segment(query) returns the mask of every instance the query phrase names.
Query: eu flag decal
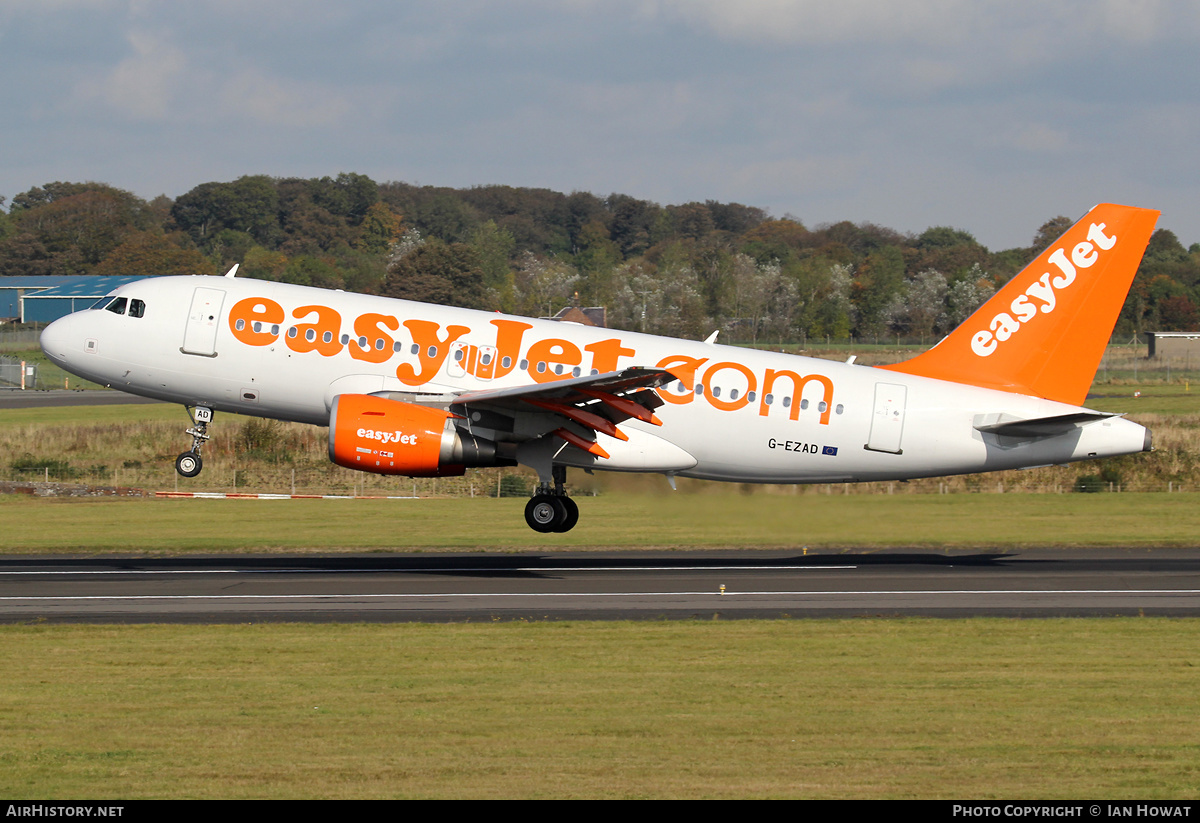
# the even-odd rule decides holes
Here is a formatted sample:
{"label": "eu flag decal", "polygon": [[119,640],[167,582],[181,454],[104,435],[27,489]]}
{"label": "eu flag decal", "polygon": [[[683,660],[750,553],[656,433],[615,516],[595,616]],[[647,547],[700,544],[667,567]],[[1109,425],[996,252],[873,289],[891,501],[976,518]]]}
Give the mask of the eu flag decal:
{"label": "eu flag decal", "polygon": [[829,446],[822,446],[822,454],[827,455],[836,456],[838,451],[837,447]]}

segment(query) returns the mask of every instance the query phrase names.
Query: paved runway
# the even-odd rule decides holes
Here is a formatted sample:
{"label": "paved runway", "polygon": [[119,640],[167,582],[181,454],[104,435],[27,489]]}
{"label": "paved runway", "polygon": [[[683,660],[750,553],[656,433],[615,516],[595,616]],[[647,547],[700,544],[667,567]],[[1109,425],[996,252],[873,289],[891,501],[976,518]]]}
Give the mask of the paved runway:
{"label": "paved runway", "polygon": [[10,409],[57,406],[81,406],[106,405],[145,404],[162,402],[117,391],[90,390],[86,391],[58,390],[41,391],[10,389],[0,390],[0,409]]}
{"label": "paved runway", "polygon": [[499,619],[684,619],[923,615],[953,617],[977,615],[1038,616],[1176,615],[1200,616],[1200,549],[1017,551],[1009,553],[908,551],[803,555],[795,552],[566,553],[515,555],[423,555],[178,559],[85,560],[0,558],[0,621],[185,622],[308,621],[481,621]]}

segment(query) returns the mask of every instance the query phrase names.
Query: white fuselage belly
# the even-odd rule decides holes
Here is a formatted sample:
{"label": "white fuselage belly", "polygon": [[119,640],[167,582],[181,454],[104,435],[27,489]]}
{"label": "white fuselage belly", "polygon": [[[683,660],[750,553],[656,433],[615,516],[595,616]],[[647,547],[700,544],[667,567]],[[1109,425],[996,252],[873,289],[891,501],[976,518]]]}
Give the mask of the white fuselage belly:
{"label": "white fuselage belly", "polygon": [[[1027,441],[981,433],[975,427],[1005,419],[1045,418],[1077,412],[1077,407],[1021,395],[812,358],[238,278],[167,277],[130,284],[117,293],[145,301],[145,316],[135,318],[100,310],[78,313],[48,327],[43,345],[49,355],[76,374],[133,394],[219,410],[327,426],[332,396],[392,391],[444,393],[523,386],[561,375],[602,373],[630,366],[661,366],[703,384],[702,394],[675,382],[659,392],[668,401],[656,411],[661,427],[630,419],[620,426],[632,435],[629,445],[600,434],[597,441],[612,457],[604,460],[566,449],[557,462],[609,470],[671,471],[686,476],[740,482],[795,483],[884,480],[1008,469],[1143,451],[1146,429],[1120,417],[1093,422],[1056,436]],[[251,297],[282,308],[282,323],[263,323],[252,345],[235,336],[230,310]],[[324,352],[297,350],[312,344],[286,336],[289,328],[318,319],[333,335]],[[197,288],[212,302],[212,316],[197,307]],[[476,363],[488,352],[497,375]]]}

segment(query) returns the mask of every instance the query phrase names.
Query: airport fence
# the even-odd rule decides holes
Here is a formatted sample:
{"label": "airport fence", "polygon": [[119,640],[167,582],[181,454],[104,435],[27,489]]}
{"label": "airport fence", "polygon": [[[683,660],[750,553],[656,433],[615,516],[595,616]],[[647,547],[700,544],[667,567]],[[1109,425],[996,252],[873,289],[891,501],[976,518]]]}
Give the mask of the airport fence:
{"label": "airport fence", "polygon": [[39,388],[38,377],[38,365],[26,362],[17,358],[0,356],[0,386],[8,388],[18,388],[25,387],[30,389]]}
{"label": "airport fence", "polygon": [[[240,494],[274,494],[314,496],[434,498],[445,497],[529,497],[537,487],[537,475],[526,469],[474,469],[459,477],[416,478],[388,477],[350,470],[335,466],[290,469],[257,465],[242,467],[229,463],[207,462],[199,477],[181,478],[170,464],[142,466],[79,465],[63,459],[31,458],[27,456],[12,461],[0,469],[0,479],[11,484],[39,484],[45,486],[88,486],[100,490],[135,489],[145,492],[186,492]],[[592,483],[574,484],[571,494],[583,496],[598,492]]]}
{"label": "airport fence", "polygon": [[29,349],[35,349],[39,348],[39,341],[42,327],[36,324],[32,327],[14,328],[6,328],[0,329],[0,351],[7,351]]}
{"label": "airport fence", "polygon": [[[282,468],[258,466],[240,467],[233,463],[208,464],[196,478],[180,478],[171,465],[130,467],[82,466],[58,459],[16,460],[0,467],[0,481],[42,487],[84,486],[104,495],[134,488],[141,494],[169,492],[365,497],[440,498],[527,498],[537,489],[537,475],[522,467],[469,470],[461,477],[419,478],[387,477],[335,467]],[[566,487],[571,495],[581,497],[614,493],[702,495],[731,494],[786,496],[973,494],[1183,493],[1200,491],[1200,481],[1191,477],[1124,477],[1110,469],[1078,464],[1036,470],[903,481],[769,485],[724,483],[676,478],[677,492],[671,492],[667,480],[659,475],[624,475],[601,473],[591,476],[571,469]]]}

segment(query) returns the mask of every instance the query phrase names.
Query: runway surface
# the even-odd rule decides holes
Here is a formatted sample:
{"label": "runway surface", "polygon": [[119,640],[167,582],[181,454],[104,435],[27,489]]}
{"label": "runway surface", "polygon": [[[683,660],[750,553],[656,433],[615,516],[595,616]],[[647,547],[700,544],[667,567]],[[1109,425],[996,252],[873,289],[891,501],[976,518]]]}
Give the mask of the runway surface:
{"label": "runway surface", "polygon": [[778,552],[565,553],[509,555],[430,555],[92,560],[24,558],[0,558],[0,621],[123,622],[406,621],[483,621],[501,619],[647,619],[776,618],[919,615],[953,617],[981,615],[1027,616],[1200,615],[1200,549],[1083,550],[1072,549],[1001,552],[957,552],[909,551],[821,554]]}
{"label": "runway surface", "polygon": [[58,406],[83,406],[145,404],[162,403],[160,401],[115,391],[90,390],[86,391],[56,390],[42,391],[11,389],[0,390],[0,409],[11,409]]}

